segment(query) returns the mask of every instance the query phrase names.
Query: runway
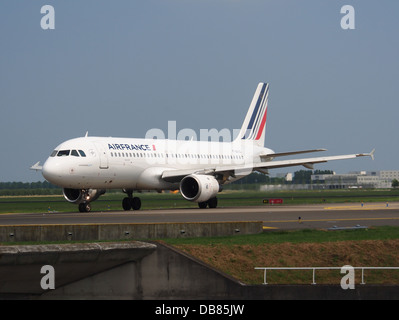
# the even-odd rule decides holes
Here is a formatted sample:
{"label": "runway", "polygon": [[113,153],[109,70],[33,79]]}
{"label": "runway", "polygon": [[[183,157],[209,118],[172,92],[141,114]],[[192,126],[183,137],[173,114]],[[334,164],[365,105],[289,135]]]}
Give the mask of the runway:
{"label": "runway", "polygon": [[392,203],[338,204],[319,205],[273,206],[269,205],[252,207],[228,207],[212,209],[199,209],[195,208],[185,209],[166,209],[131,211],[112,211],[81,213],[74,212],[68,213],[51,212],[47,213],[12,213],[0,215],[0,225],[43,225],[84,224],[164,223],[217,222],[252,221],[262,221],[265,230],[312,229],[325,229],[333,227],[353,227],[357,225],[369,227],[386,225],[399,226],[399,202]]}

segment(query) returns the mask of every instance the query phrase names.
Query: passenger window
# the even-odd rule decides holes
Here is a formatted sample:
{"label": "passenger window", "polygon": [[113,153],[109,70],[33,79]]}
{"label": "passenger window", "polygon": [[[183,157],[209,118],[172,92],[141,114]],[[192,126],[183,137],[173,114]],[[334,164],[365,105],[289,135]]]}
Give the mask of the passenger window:
{"label": "passenger window", "polygon": [[77,151],[76,150],[72,150],[71,152],[71,156],[79,157],[79,155]]}
{"label": "passenger window", "polygon": [[59,157],[65,156],[69,156],[70,150],[60,150],[57,155]]}
{"label": "passenger window", "polygon": [[86,153],[85,155],[84,151],[80,150],[78,150],[80,154],[82,157],[86,157]]}

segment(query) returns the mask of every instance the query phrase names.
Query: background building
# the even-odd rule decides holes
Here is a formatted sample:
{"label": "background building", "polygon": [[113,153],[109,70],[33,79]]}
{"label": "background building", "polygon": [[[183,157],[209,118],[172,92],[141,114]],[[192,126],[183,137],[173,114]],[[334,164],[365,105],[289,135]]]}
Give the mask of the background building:
{"label": "background building", "polygon": [[[279,177],[284,178],[284,184],[280,183],[267,183],[260,186],[260,190],[264,191],[285,190],[306,190],[329,189],[335,189],[380,188],[391,188],[393,179],[399,180],[399,171],[389,171],[385,170],[383,171],[375,171],[365,172],[367,171],[352,172],[345,174],[337,174],[334,172],[326,174],[311,174],[311,180],[305,183],[295,182],[295,177],[293,179],[293,174],[279,174]],[[295,172],[294,176],[296,176],[298,172]],[[303,173],[305,171],[299,171]]]}
{"label": "background building", "polygon": [[397,179],[399,180],[399,171],[373,171],[369,172],[363,171],[358,172],[354,172],[346,174],[335,174],[312,175],[311,178],[313,189],[321,188],[324,189],[335,189],[358,188],[391,188],[392,184],[392,180]]}

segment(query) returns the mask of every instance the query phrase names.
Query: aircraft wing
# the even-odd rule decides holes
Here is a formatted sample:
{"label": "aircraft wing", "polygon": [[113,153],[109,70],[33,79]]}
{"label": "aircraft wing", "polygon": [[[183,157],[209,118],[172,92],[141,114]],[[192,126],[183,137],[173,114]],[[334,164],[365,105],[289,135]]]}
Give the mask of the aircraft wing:
{"label": "aircraft wing", "polygon": [[286,156],[291,155],[301,154],[308,153],[316,152],[327,151],[327,149],[313,149],[311,150],[305,150],[299,151],[287,152],[268,154],[260,154],[261,159],[266,160],[272,159],[276,157]]}
{"label": "aircraft wing", "polygon": [[161,178],[166,181],[174,183],[175,182],[179,182],[186,176],[192,174],[206,174],[204,175],[211,174],[216,174],[216,167],[212,167],[214,168],[200,169],[187,169],[179,170],[180,169],[173,170],[167,170],[163,172]]}
{"label": "aircraft wing", "polygon": [[319,157],[299,159],[286,160],[263,162],[254,164],[254,169],[270,169],[302,165],[309,169],[313,169],[313,165],[317,163],[321,163],[336,160],[340,160],[351,159],[359,157],[368,156],[372,157],[374,160],[374,150],[370,153],[366,153],[346,155],[333,156]]}
{"label": "aircraft wing", "polygon": [[365,153],[345,155],[308,158],[300,159],[285,160],[273,161],[259,162],[252,164],[210,167],[205,169],[169,170],[164,171],[162,174],[162,179],[169,182],[178,182],[186,176],[192,174],[200,174],[213,175],[220,174],[226,177],[230,176],[234,177],[243,173],[247,174],[255,170],[265,173],[270,169],[302,165],[309,169],[313,169],[313,165],[317,163],[322,163],[335,160],[341,160],[357,158],[358,157],[369,156],[374,159],[374,150],[370,153]]}

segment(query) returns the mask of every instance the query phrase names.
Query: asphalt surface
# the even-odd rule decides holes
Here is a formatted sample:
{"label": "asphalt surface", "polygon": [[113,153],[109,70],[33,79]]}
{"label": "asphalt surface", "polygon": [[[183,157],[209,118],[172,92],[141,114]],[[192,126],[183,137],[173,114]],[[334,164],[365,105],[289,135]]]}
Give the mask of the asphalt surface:
{"label": "asphalt surface", "polygon": [[48,213],[28,213],[0,214],[0,225],[25,225],[32,224],[36,225],[61,224],[113,224],[136,223],[169,223],[241,221],[262,221],[265,230],[300,229],[310,228],[325,229],[334,227],[341,228],[352,228],[356,226],[366,227],[388,225],[399,226],[399,202],[393,203],[338,204],[318,205],[285,206],[281,205],[267,205],[255,207],[230,207],[211,209],[166,209],[131,211],[113,211],[82,213],[75,212],[65,213],[52,212]]}

